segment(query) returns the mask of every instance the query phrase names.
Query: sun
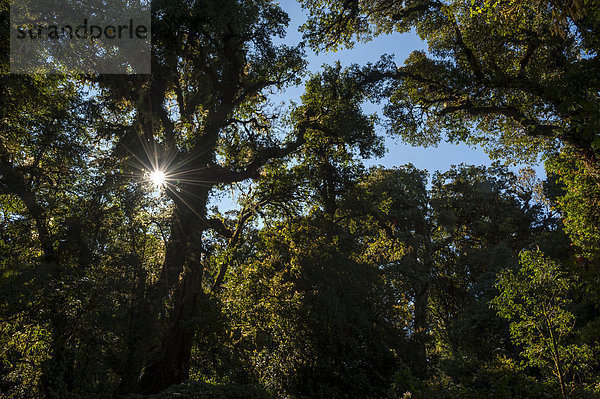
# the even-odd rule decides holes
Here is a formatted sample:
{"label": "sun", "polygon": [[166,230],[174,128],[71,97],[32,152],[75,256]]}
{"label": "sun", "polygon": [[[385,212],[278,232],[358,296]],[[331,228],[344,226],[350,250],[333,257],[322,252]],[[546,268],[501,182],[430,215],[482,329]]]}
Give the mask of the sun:
{"label": "sun", "polygon": [[166,180],[166,176],[164,172],[160,170],[156,170],[152,172],[151,172],[149,177],[151,182],[157,187],[161,187],[165,184]]}

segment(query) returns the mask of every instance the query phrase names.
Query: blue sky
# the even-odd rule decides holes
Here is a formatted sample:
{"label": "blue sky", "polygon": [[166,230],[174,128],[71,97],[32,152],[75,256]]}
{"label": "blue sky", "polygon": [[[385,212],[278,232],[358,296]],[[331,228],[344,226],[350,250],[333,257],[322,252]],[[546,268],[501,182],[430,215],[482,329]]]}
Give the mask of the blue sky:
{"label": "blue sky", "polygon": [[[492,161],[481,148],[474,148],[463,144],[457,145],[442,142],[438,147],[422,148],[404,144],[397,138],[386,137],[387,154],[382,158],[367,161],[366,165],[373,165],[380,164],[386,167],[391,167],[411,163],[418,168],[427,170],[431,172],[438,170],[444,171],[449,169],[451,165],[457,165],[461,163],[480,165],[489,165]],[[403,63],[404,59],[414,50],[426,50],[426,45],[413,33],[400,34],[396,33],[388,36],[380,36],[368,43],[358,43],[351,49],[340,50],[336,52],[315,54],[312,50],[307,50],[308,69],[312,72],[318,72],[323,64],[333,64],[338,61],[345,67],[349,66],[354,63],[363,64],[370,62],[375,62],[384,54],[394,54],[398,64]],[[281,7],[287,12],[291,19],[288,32],[283,42],[290,45],[298,43],[303,39],[297,28],[306,20],[306,13],[296,0],[281,0]],[[280,96],[282,101],[291,100],[298,102],[303,91],[303,87],[295,87],[287,90]],[[539,177],[545,177],[542,165],[535,168]],[[370,105],[365,108],[370,112],[380,111],[376,106]],[[379,126],[380,134],[384,134],[384,126]],[[510,167],[516,172],[520,167]]]}
{"label": "blue sky", "polygon": [[[489,165],[493,162],[482,149],[461,144],[457,145],[443,142],[436,147],[423,148],[406,145],[398,138],[392,138],[386,135],[384,126],[378,126],[378,132],[385,137],[386,154],[381,158],[365,160],[365,166],[382,165],[388,168],[412,163],[415,167],[428,171],[430,175],[437,171],[447,171],[453,165],[458,165],[462,163],[476,165]],[[413,33],[400,34],[395,33],[387,36],[380,36],[368,43],[358,43],[351,49],[340,50],[336,52],[316,54],[308,48],[306,52],[309,72],[316,73],[326,64],[331,65],[339,61],[344,68],[354,64],[364,64],[378,61],[382,54],[394,54],[397,63],[401,64],[410,53],[415,50],[427,50],[426,44]],[[301,42],[302,36],[298,29],[306,19],[306,13],[296,0],[281,0],[280,5],[289,15],[291,20],[286,37],[282,40],[275,40],[291,46]],[[302,86],[291,87],[271,100],[275,103],[292,101],[299,103],[304,90]],[[230,195],[221,192],[223,196],[213,199],[214,203],[218,204],[222,212],[236,207]],[[367,104],[364,109],[370,113],[378,112],[381,117],[381,107],[371,104]],[[535,169],[538,177],[544,179],[545,175],[543,165],[538,165]],[[517,173],[522,166],[512,166],[511,170]]]}

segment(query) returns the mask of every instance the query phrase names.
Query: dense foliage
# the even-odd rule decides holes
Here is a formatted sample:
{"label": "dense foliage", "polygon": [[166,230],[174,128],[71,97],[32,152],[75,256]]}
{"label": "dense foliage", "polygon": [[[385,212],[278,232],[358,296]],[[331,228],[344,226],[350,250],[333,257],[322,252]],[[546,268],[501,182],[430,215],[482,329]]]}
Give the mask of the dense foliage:
{"label": "dense foliage", "polygon": [[[0,398],[76,398],[99,397],[148,398],[535,398],[600,397],[600,160],[600,62],[598,58],[600,7],[595,0],[344,0],[302,0],[310,15],[303,28],[307,45],[318,51],[330,51],[386,33],[416,31],[430,50],[413,52],[401,67],[385,54],[377,64],[323,67],[318,74],[306,74],[303,46],[280,45],[290,18],[272,0],[157,0],[152,2],[152,73],[147,75],[9,75],[8,34],[2,39],[0,124]],[[499,161],[488,167],[460,165],[432,174],[399,160],[396,168],[364,167],[364,161],[385,153],[383,131],[415,145],[433,145],[442,140],[480,145]],[[306,93],[286,110],[272,104],[273,93],[302,83]],[[507,166],[544,160],[548,178],[542,182],[528,168],[515,175]],[[363,105],[367,100],[384,103],[384,115],[366,115]],[[9,1],[1,0],[2,30],[8,30]],[[223,197],[230,195],[237,206],[225,212]],[[164,172],[165,182],[152,185],[150,175]]]}

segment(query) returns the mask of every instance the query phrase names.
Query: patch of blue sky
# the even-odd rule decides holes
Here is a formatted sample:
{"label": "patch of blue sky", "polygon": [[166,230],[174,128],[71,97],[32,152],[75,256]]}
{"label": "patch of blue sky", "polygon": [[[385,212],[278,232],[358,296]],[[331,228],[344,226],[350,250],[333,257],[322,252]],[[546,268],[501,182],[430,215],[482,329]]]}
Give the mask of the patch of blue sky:
{"label": "patch of blue sky", "polygon": [[[367,113],[377,113],[382,123],[377,126],[377,132],[385,138],[386,153],[383,157],[364,160],[366,166],[382,165],[387,168],[404,165],[409,163],[432,174],[436,171],[447,171],[454,165],[466,164],[490,166],[493,161],[481,147],[443,142],[434,147],[413,146],[403,143],[401,139],[386,134],[382,104],[366,103],[362,109]],[[357,43],[350,49],[341,49],[335,52],[323,52],[317,53],[306,47],[307,68],[310,74],[319,72],[324,65],[332,65],[339,62],[343,68],[356,64],[376,63],[384,54],[393,54],[395,62],[399,65],[415,50],[427,51],[427,45],[413,32],[398,34],[381,35],[366,43]],[[307,20],[307,14],[296,0],[281,0],[280,5],[290,16],[290,22],[286,36],[275,40],[277,44],[296,45],[302,41],[302,35],[298,28]],[[273,104],[284,104],[299,103],[305,88],[301,85],[286,88],[283,92],[274,94],[271,99]],[[546,175],[543,166],[544,165],[513,165],[508,168],[516,173],[525,166],[532,166],[539,178],[544,179]],[[219,199],[219,204],[222,211],[234,208],[231,196]]]}
{"label": "patch of blue sky", "polygon": [[[442,142],[436,147],[417,147],[405,144],[399,139],[385,134],[385,124],[378,126],[378,132],[385,137],[386,154],[382,158],[365,160],[365,164],[369,166],[381,164],[386,167],[391,167],[412,163],[415,167],[427,170],[431,172],[448,170],[452,165],[458,165],[462,163],[478,165],[490,165],[492,161],[482,148],[467,145]],[[350,49],[342,49],[335,52],[321,52],[317,55],[313,50],[307,49],[308,70],[312,73],[316,73],[325,65],[332,65],[338,62],[344,67],[348,67],[353,64],[363,65],[369,62],[376,63],[383,54],[393,54],[397,64],[401,65],[411,52],[418,50],[427,51],[427,45],[413,32],[403,34],[397,33],[378,36],[373,40],[366,43],[357,43]],[[290,0],[281,0],[280,4],[290,17],[290,23],[286,37],[277,41],[290,45],[294,45],[302,42],[302,35],[299,31],[299,27],[306,21],[307,15],[298,2]],[[289,88],[274,101],[294,101],[298,102],[303,92],[303,86]],[[368,103],[363,108],[366,113],[377,113],[383,121],[381,105]],[[536,165],[534,169],[540,178],[545,178],[545,173],[542,165]],[[511,166],[511,170],[516,172],[525,165]]]}

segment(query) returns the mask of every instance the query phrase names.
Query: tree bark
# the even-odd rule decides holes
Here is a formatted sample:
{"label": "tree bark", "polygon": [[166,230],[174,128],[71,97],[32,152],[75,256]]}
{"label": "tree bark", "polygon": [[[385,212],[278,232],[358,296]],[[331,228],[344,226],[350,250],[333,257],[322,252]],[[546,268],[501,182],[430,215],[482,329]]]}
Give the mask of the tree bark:
{"label": "tree bark", "polygon": [[197,311],[198,300],[203,294],[201,286],[203,271],[198,263],[192,267],[186,267],[180,286],[176,290],[172,313],[168,320],[168,325],[162,339],[161,345],[154,358],[150,360],[150,364],[145,369],[140,381],[140,393],[156,393],[172,385],[180,383],[188,379],[189,375],[190,358],[194,335],[198,324]]}
{"label": "tree bark", "polygon": [[163,309],[161,303],[164,298],[170,299],[171,309],[164,318],[165,323],[161,323],[156,318],[154,335],[160,335],[156,341],[156,348],[147,358],[146,365],[140,378],[139,389],[140,393],[155,393],[188,379],[191,351],[195,332],[199,322],[197,309],[199,298],[203,295],[202,286],[204,249],[202,243],[202,235],[208,227],[205,218],[209,187],[193,188],[188,187],[187,205],[182,202],[177,202],[172,227],[173,231],[168,247],[161,275],[150,302],[156,317]]}

